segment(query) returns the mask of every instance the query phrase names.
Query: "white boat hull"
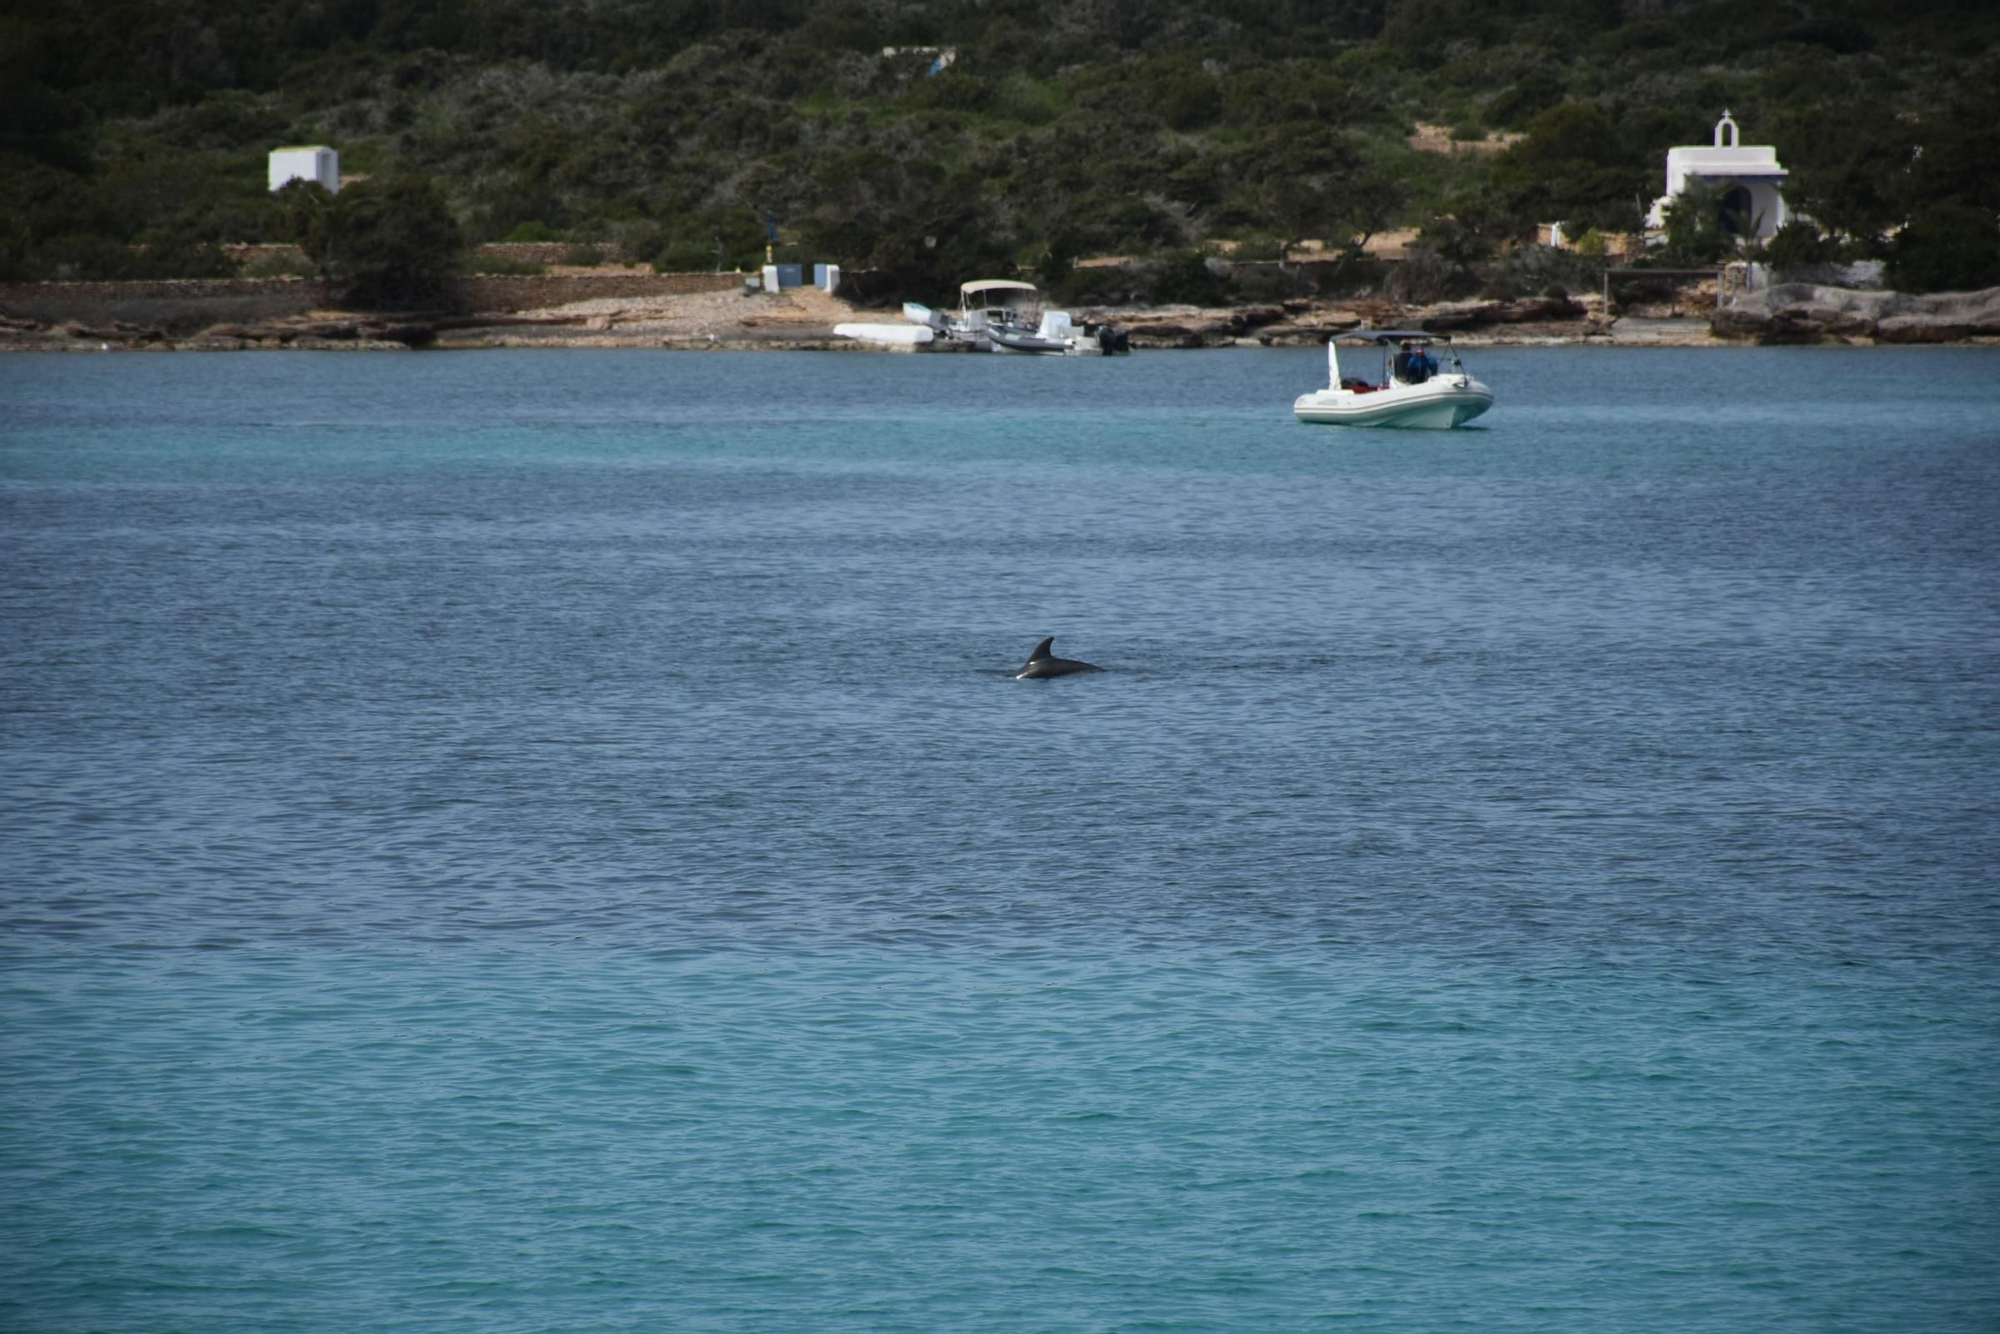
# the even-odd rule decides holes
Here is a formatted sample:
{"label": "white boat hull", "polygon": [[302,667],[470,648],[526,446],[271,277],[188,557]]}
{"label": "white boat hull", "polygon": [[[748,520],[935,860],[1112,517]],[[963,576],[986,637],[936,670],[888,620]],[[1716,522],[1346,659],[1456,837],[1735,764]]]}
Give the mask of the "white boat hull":
{"label": "white boat hull", "polygon": [[1467,375],[1441,375],[1417,385],[1394,383],[1385,388],[1362,392],[1341,388],[1320,389],[1297,397],[1294,407],[1296,417],[1303,422],[1389,428],[1451,429],[1480,416],[1492,406],[1494,398],[1491,388]]}
{"label": "white boat hull", "polygon": [[1060,340],[1043,339],[1034,335],[1006,335],[990,332],[980,342],[985,349],[998,354],[1011,355],[1070,356],[1102,355],[1104,350],[1093,337],[1074,336]]}

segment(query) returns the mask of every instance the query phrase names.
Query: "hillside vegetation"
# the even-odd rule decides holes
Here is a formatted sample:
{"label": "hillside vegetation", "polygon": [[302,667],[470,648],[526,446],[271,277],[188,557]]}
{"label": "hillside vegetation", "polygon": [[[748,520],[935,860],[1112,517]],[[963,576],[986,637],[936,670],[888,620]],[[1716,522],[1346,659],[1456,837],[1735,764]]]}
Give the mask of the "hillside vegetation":
{"label": "hillside vegetation", "polygon": [[[761,261],[769,228],[791,252],[885,274],[895,289],[936,298],[963,277],[1030,268],[1059,288],[1088,254],[1151,256],[1157,295],[1204,298],[1219,279],[1199,257],[1227,241],[1241,257],[1281,258],[1309,238],[1348,254],[1385,228],[1423,228],[1423,257],[1404,281],[1436,285],[1540,281],[1569,261],[1496,259],[1540,222],[1562,220],[1570,235],[1637,230],[1671,144],[1704,143],[1724,107],[1790,168],[1789,201],[1817,221],[1778,238],[1784,262],[1883,256],[1915,288],[2000,282],[2000,7],[1938,0],[1774,0],[1758,5],[1700,0],[1078,0],[116,0],[16,0],[0,20],[0,278],[200,274],[226,269],[219,243],[295,239],[314,226],[352,239],[413,209],[431,247],[510,238],[611,244],[667,269],[729,268]],[[345,174],[366,176],[355,214],[271,197],[264,177],[270,148],[305,142],[337,147]],[[1438,153],[1411,144],[1418,123],[1446,125],[1459,145],[1515,134],[1503,150]],[[1721,240],[1696,224],[1676,229],[1674,259],[1711,258]]]}

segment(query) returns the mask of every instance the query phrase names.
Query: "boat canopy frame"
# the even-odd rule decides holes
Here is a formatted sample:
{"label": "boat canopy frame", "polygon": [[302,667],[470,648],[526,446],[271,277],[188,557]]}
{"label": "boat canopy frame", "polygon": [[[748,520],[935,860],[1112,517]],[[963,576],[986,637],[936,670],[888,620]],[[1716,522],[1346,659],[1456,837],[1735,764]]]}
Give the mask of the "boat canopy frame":
{"label": "boat canopy frame", "polygon": [[1387,330],[1383,331],[1358,330],[1334,336],[1339,341],[1366,344],[1385,344],[1409,342],[1449,346],[1453,341],[1450,333],[1440,332]]}
{"label": "boat canopy frame", "polygon": [[[1363,393],[1379,391],[1395,384],[1423,383],[1403,379],[1393,364],[1398,347],[1439,347],[1445,364],[1439,367],[1434,360],[1432,374],[1469,376],[1449,333],[1408,330],[1357,330],[1330,337],[1327,342],[1329,387]],[[1382,355],[1382,378],[1379,384],[1357,377],[1344,376],[1340,367],[1337,346],[1342,343],[1380,347]]]}
{"label": "boat canopy frame", "polygon": [[1034,284],[1016,280],[975,280],[961,284],[960,291],[961,299],[990,291],[1000,290],[1007,291],[1039,291]]}
{"label": "boat canopy frame", "polygon": [[967,281],[960,286],[960,317],[967,323],[982,319],[988,327],[1009,326],[1030,330],[1041,308],[1042,296],[1036,284],[1018,280],[988,279]]}

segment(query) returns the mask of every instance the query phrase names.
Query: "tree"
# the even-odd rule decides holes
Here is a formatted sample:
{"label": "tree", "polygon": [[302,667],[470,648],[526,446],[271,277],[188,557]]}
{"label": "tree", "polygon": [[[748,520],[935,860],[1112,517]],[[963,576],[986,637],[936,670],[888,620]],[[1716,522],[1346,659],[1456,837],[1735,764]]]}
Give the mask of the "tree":
{"label": "tree", "polygon": [[1918,212],[1891,242],[1887,274],[1890,284],[1898,290],[1911,292],[1964,291],[2000,286],[2000,223],[1990,210],[1967,204],[1941,203]]}
{"label": "tree", "polygon": [[1199,251],[1189,250],[1167,255],[1160,263],[1152,284],[1151,299],[1158,302],[1205,306],[1222,304],[1228,300],[1228,286],[1223,275],[1211,268],[1208,259]]}
{"label": "tree", "polygon": [[353,296],[372,304],[389,304],[433,298],[459,266],[466,248],[460,228],[439,193],[422,177],[403,176],[378,186],[372,181],[360,183],[338,197],[347,216],[346,228]]}
{"label": "tree", "polygon": [[1723,221],[1722,194],[1706,181],[1690,179],[1665,207],[1667,244],[1659,256],[1671,265],[1704,266],[1712,264],[1734,251],[1737,242]]}
{"label": "tree", "polygon": [[1375,164],[1354,136],[1329,135],[1312,126],[1288,125],[1275,127],[1265,135],[1245,165],[1265,180],[1261,209],[1279,234],[1281,263],[1302,240],[1316,238],[1341,251],[1343,267],[1360,255],[1374,235],[1395,224],[1408,199],[1402,183]]}
{"label": "tree", "polygon": [[1359,165],[1349,174],[1275,182],[1270,195],[1272,218],[1281,227],[1281,260],[1303,239],[1316,237],[1340,251],[1342,268],[1360,256],[1371,239],[1396,221],[1408,197],[1399,182],[1371,166]]}
{"label": "tree", "polygon": [[1638,199],[1645,189],[1650,168],[1637,164],[1608,115],[1594,107],[1566,102],[1539,114],[1531,121],[1526,137],[1497,156],[1491,178],[1494,195],[1516,232],[1525,232],[1539,221],[1560,220],[1577,233],[1591,227],[1612,231],[1632,231],[1638,222]]}
{"label": "tree", "polygon": [[1908,208],[1908,178],[1915,147],[1908,127],[1892,121],[1885,124],[1872,105],[1826,112],[1829,122],[1797,136],[1798,152],[1787,152],[1791,172],[1781,189],[1791,212],[1811,218],[1824,232],[1862,255],[1880,255],[1886,234],[1902,222]]}
{"label": "tree", "polygon": [[800,238],[810,248],[858,269],[872,269],[885,276],[889,290],[938,302],[955,293],[957,284],[970,277],[1011,274],[1018,238],[1009,232],[999,198],[991,193],[987,179],[968,170],[951,171],[925,154],[923,142],[898,145],[899,153],[872,146],[822,160],[813,175],[811,193],[818,202],[794,221]]}
{"label": "tree", "polygon": [[363,305],[400,305],[434,299],[460,264],[466,248],[461,230],[441,197],[425,178],[405,176],[383,181],[363,181],[334,196],[313,183],[293,183],[279,193],[291,234],[328,284],[345,288],[345,300]]}
{"label": "tree", "polygon": [[334,194],[318,183],[300,178],[288,182],[275,195],[279,210],[278,235],[298,246],[313,265],[321,282],[329,286],[336,281],[336,267],[342,263],[344,250]]}
{"label": "tree", "polygon": [[1503,211],[1487,191],[1476,191],[1463,194],[1447,201],[1445,210],[1429,218],[1423,225],[1418,240],[1422,247],[1434,253],[1456,269],[1468,268],[1489,258],[1506,237],[1507,229]]}

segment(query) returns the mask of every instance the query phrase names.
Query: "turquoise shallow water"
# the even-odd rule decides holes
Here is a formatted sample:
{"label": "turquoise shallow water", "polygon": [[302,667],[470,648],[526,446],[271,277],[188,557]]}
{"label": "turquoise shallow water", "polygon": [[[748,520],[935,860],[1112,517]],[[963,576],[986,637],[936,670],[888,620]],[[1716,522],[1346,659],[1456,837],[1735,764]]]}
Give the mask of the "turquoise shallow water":
{"label": "turquoise shallow water", "polygon": [[[33,1330],[1153,1329],[1986,1331],[2000,1324],[2000,893],[1999,365],[1991,351],[1571,351],[1475,354],[1501,403],[1475,430],[1423,435],[1298,427],[1288,405],[1324,368],[1315,351],[1143,355],[1102,364],[983,358],[575,353],[0,358],[0,1327]],[[1104,674],[1017,684],[1005,672],[1048,633]]]}

